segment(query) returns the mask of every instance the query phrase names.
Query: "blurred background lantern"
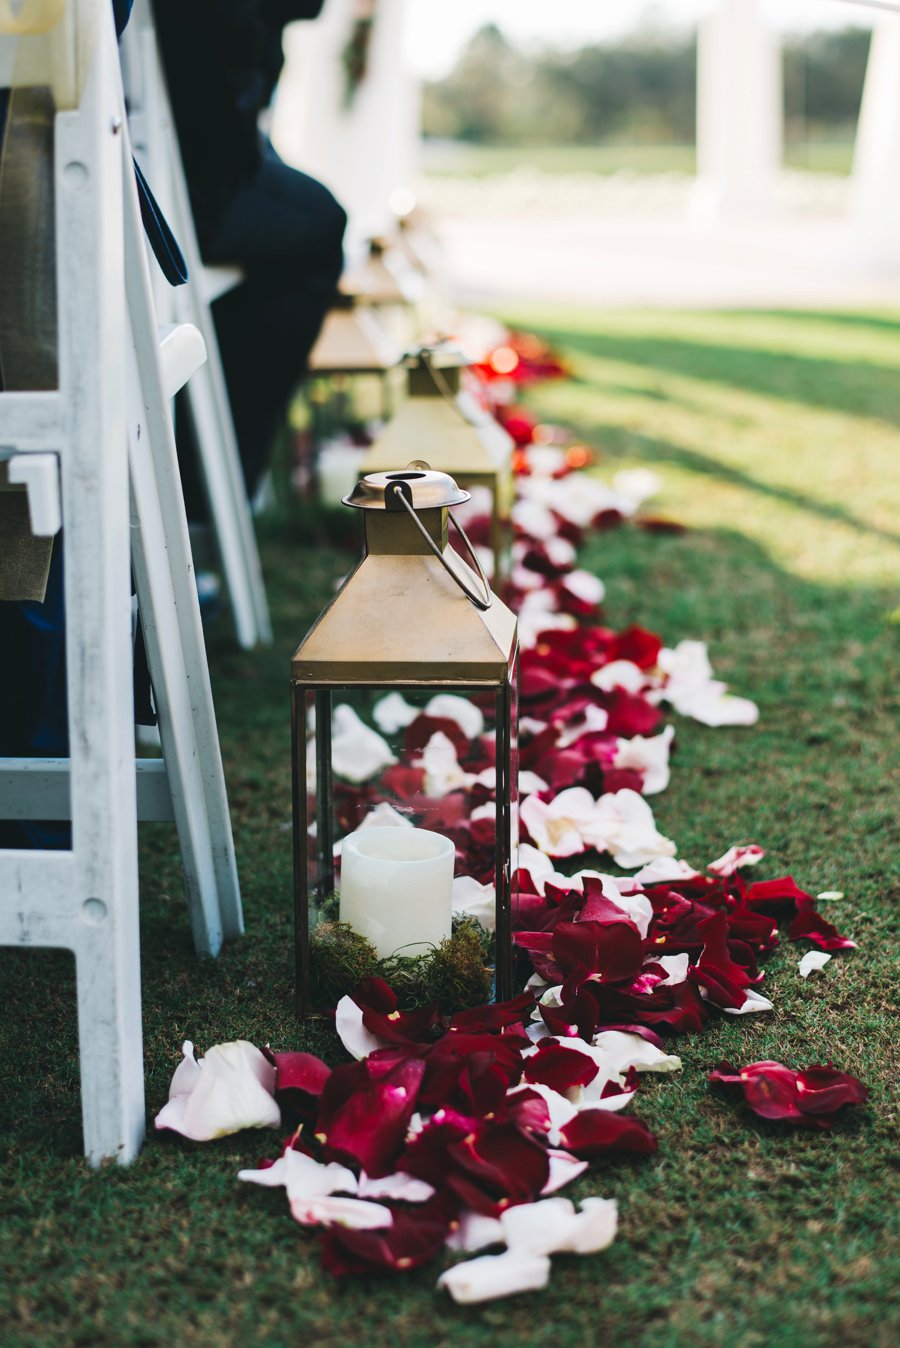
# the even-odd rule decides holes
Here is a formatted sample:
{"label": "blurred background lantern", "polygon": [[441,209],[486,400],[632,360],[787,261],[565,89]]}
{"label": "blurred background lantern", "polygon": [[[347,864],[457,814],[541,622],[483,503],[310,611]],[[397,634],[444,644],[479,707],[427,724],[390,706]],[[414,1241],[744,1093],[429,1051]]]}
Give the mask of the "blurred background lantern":
{"label": "blurred background lantern", "polygon": [[[493,593],[473,553],[474,571],[447,543],[453,508],[470,499],[447,474],[410,470],[366,476],[344,502],[363,512],[364,557],[292,657],[295,919],[298,1009],[327,1010],[366,973],[398,974],[430,961],[443,980],[478,959],[469,1004],[512,994],[511,893],[517,821],[516,693],[517,637],[515,617]],[[440,994],[425,978],[423,1000]]]}
{"label": "blurred background lantern", "polygon": [[465,491],[482,489],[487,493],[493,578],[497,585],[506,576],[513,491],[512,470],[513,439],[461,386],[461,373],[470,363],[459,349],[448,345],[424,346],[407,357],[407,399],[371,446],[363,464],[363,473],[387,472],[398,469],[413,460],[424,460],[432,469],[451,475]]}

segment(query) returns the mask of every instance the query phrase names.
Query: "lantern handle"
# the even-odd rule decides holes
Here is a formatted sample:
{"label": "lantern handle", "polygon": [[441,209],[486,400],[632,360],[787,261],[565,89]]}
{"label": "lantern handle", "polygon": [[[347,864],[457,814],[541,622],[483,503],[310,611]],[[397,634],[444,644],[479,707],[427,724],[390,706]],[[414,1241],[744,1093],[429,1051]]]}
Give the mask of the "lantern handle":
{"label": "lantern handle", "polygon": [[444,402],[467,424],[478,427],[479,423],[478,419],[466,410],[465,406],[460,404],[440,370],[433,362],[432,357],[435,347],[424,345],[419,348],[417,352],[434,385]]}
{"label": "lantern handle", "polygon": [[465,595],[475,606],[484,611],[491,607],[493,600],[493,594],[481,563],[471,542],[451,510],[448,509],[448,515],[463,541],[484,588],[484,596],[475,593],[450,566],[441,550],[421,522],[407,495],[398,484],[391,483],[393,499],[400,501],[432,552]]}

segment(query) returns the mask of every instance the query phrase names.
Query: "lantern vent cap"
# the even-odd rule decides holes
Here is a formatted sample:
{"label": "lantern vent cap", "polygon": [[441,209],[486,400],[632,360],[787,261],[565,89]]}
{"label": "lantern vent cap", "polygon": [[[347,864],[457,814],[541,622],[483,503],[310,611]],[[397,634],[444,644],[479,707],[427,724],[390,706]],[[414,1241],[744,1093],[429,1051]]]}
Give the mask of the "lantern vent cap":
{"label": "lantern vent cap", "polygon": [[457,506],[471,500],[471,494],[461,489],[449,474],[433,470],[423,461],[414,461],[405,468],[393,471],[370,473],[360,480],[350,494],[342,499],[344,504],[357,508],[374,510],[401,511],[406,508],[396,495],[400,492],[416,511]]}
{"label": "lantern vent cap", "polygon": [[408,369],[414,369],[430,367],[437,370],[450,369],[462,369],[471,366],[473,362],[472,357],[457,343],[446,340],[438,340],[430,343],[423,343],[405,353],[403,364]]}

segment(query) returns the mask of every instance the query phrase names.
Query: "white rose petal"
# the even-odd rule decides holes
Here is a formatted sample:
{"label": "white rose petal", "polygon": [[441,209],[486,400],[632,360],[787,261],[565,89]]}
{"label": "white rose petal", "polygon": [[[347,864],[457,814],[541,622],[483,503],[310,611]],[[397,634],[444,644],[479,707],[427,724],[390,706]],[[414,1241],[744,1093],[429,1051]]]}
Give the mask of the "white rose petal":
{"label": "white rose petal", "polygon": [[688,697],[681,698],[674,709],[680,713],[710,727],[737,726],[751,726],[757,723],[759,716],[758,706],[749,699],[728,694],[721,690],[721,685],[714,683],[696,690]]}
{"label": "white rose petal", "polygon": [[822,951],[810,950],[799,961],[798,968],[800,976],[805,979],[814,971],[821,971],[831,958],[830,954]]}
{"label": "white rose petal", "polygon": [[689,956],[686,952],[672,956],[649,956],[650,960],[664,969],[666,973],[666,978],[660,982],[657,986],[674,986],[686,981],[689,964]]}
{"label": "white rose petal", "polygon": [[416,764],[425,770],[425,795],[436,798],[442,797],[452,791],[469,785],[473,779],[459,765],[456,749],[452,741],[442,732],[435,732],[429,740]]}
{"label": "white rose petal", "polygon": [[590,677],[590,683],[607,692],[611,692],[618,687],[632,694],[638,693],[647,681],[646,673],[633,662],[626,660],[616,660],[608,663],[593,672]]}
{"label": "white rose petal", "polygon": [[[523,798],[536,792],[547,789],[548,784],[535,773],[529,770],[524,770],[519,772],[519,796]],[[492,769],[495,778],[490,785],[495,786],[496,770]]]}
{"label": "white rose petal", "polygon": [[381,731],[385,734],[394,734],[399,730],[407,727],[420,715],[420,709],[413,706],[404,699],[401,694],[395,691],[380,699],[373,707],[373,718]]}
{"label": "white rose petal", "polygon": [[484,732],[484,718],[480,709],[468,699],[454,694],[438,694],[426,704],[425,713],[431,717],[453,720],[471,741]]}
{"label": "white rose petal", "polygon": [[518,844],[517,861],[518,869],[528,872],[537,888],[538,892],[543,895],[547,882],[556,883],[556,878],[565,879],[555,871],[552,862],[546,853],[529,843],[522,842]]}
{"label": "white rose petal", "polygon": [[365,1059],[370,1053],[386,1046],[386,1043],[373,1034],[363,1025],[363,1011],[351,997],[344,995],[337,1004],[335,1015],[335,1029],[346,1050],[357,1060]]}
{"label": "white rose petal", "polygon": [[362,820],[358,826],[358,830],[373,827],[393,827],[410,828],[415,827],[409,818],[398,811],[387,801],[382,801],[369,812]]}
{"label": "white rose petal", "polygon": [[489,884],[481,884],[470,876],[459,876],[454,878],[452,884],[451,905],[454,916],[467,916],[475,919],[488,931],[494,931],[496,922],[496,896],[494,887]]}
{"label": "white rose petal", "polygon": [[466,1209],[461,1212],[455,1229],[446,1237],[445,1245],[450,1249],[457,1252],[472,1253],[490,1246],[505,1243],[503,1229],[498,1219],[494,1218]]}
{"label": "white rose petal", "polygon": [[741,868],[758,864],[765,857],[765,850],[757,844],[731,846],[721,857],[708,864],[707,868],[709,872],[722,878],[728,878]]}
{"label": "white rose petal", "polygon": [[596,803],[588,790],[582,786],[564,789],[548,804],[531,795],[520,805],[520,817],[540,850],[555,858],[576,855],[586,850],[582,830],[589,826],[596,808]]}
{"label": "white rose petal", "polygon": [[606,730],[609,718],[608,712],[603,708],[589,704],[585,709],[583,715],[576,720],[569,722],[558,738],[556,747],[562,749],[570,746],[587,734],[600,733]]}
{"label": "white rose petal", "polygon": [[549,1280],[551,1265],[549,1257],[507,1252],[499,1255],[486,1255],[458,1264],[442,1273],[437,1281],[437,1285],[446,1289],[457,1304],[474,1304],[527,1291],[538,1290],[546,1286]]}
{"label": "white rose petal", "polygon": [[636,506],[660,492],[663,484],[661,478],[651,470],[644,468],[632,468],[618,471],[612,478],[612,484],[615,490],[632,498]]}
{"label": "white rose petal", "polygon": [[670,777],[669,764],[670,747],[675,733],[673,727],[667,726],[660,735],[649,737],[637,735],[629,739],[618,739],[615,758],[613,764],[615,768],[640,771],[644,775],[642,795],[658,794],[668,786]]}
{"label": "white rose petal", "polygon": [[337,1163],[322,1164],[313,1158],[293,1149],[288,1149],[268,1168],[256,1170],[243,1170],[238,1173],[238,1180],[266,1187],[285,1186],[289,1200],[317,1199],[338,1192],[351,1195],[357,1193],[358,1183],[352,1171]]}
{"label": "white rose petal", "polygon": [[[579,1160],[566,1150],[548,1149],[549,1169],[548,1177],[541,1191],[542,1197],[553,1194],[580,1176],[588,1167],[588,1162],[584,1160]],[[552,1143],[556,1140],[551,1132],[549,1139]]]}
{"label": "white rose petal", "polygon": [[285,1168],[285,1186],[289,1200],[318,1199],[338,1192],[351,1195],[356,1194],[358,1187],[356,1176],[346,1167],[335,1162],[323,1164],[297,1150],[291,1149],[284,1153]]}
{"label": "white rose petal", "polygon": [[183,1049],[184,1061],[173,1075],[168,1102],[155,1118],[156,1129],[171,1129],[195,1141],[206,1141],[231,1134],[246,1128],[279,1127],[281,1122],[280,1110],[274,1098],[275,1068],[253,1044],[243,1040],[213,1046],[199,1062],[195,1062],[192,1043],[186,1040]]}
{"label": "white rose petal", "polygon": [[593,1048],[601,1053],[599,1063],[602,1072],[624,1084],[625,1074],[632,1066],[639,1072],[666,1073],[681,1070],[682,1062],[677,1055],[667,1054],[641,1036],[625,1031],[608,1030],[599,1032],[593,1039]]}
{"label": "white rose petal", "polygon": [[382,1178],[370,1178],[363,1171],[359,1179],[357,1193],[360,1198],[373,1199],[390,1199],[413,1203],[425,1202],[434,1195],[435,1189],[427,1182],[400,1171]]}
{"label": "white rose petal", "polygon": [[656,831],[652,810],[640,794],[628,788],[614,793],[606,793],[598,799],[594,813],[580,829],[584,842],[601,850],[609,851],[617,865],[628,870],[643,865],[660,856],[674,856],[676,849],[674,843]]}
{"label": "white rose petal", "polygon": [[643,867],[634,874],[633,880],[647,886],[651,886],[669,881],[679,881],[700,878],[701,873],[690,866],[687,862],[670,857],[658,857]]}
{"label": "white rose petal", "polygon": [[368,780],[386,767],[397,762],[386,741],[376,731],[365,725],[352,707],[347,704],[339,704],[334,708],[332,731],[332,762],[335,773],[345,780],[358,784]]}
{"label": "white rose petal", "polygon": [[617,1230],[617,1205],[615,1201],[591,1197],[582,1201],[581,1212],[576,1212],[573,1203],[567,1199],[556,1198],[514,1207],[503,1213],[500,1218],[509,1250],[548,1255],[562,1253],[586,1254],[599,1252],[613,1243]]}
{"label": "white rose petal", "polygon": [[658,661],[659,668],[669,677],[669,688],[687,687],[710,682],[714,674],[708,656],[707,646],[704,642],[693,640],[683,640],[674,648],[663,647],[659,652]]}
{"label": "white rose petal", "polygon": [[[721,1008],[726,1014],[737,1015],[753,1014],[759,1012],[773,1011],[773,1003],[752,988],[744,988],[745,1000],[742,1006],[735,1008]],[[705,991],[701,988],[701,997]]]}
{"label": "white rose petal", "polygon": [[564,576],[561,582],[562,588],[568,591],[580,602],[599,605],[605,597],[605,587],[602,581],[593,574],[582,569],[576,569]]}
{"label": "white rose petal", "polygon": [[336,1225],[359,1230],[382,1229],[393,1225],[393,1215],[390,1209],[380,1204],[349,1197],[327,1196],[309,1199],[297,1198],[290,1201],[291,1216],[302,1226]]}

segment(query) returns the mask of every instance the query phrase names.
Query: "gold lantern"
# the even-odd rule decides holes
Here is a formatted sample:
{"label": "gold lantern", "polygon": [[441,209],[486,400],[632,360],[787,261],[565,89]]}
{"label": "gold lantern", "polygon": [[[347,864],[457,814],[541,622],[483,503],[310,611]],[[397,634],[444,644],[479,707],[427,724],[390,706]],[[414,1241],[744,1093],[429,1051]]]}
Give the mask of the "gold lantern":
{"label": "gold lantern", "polygon": [[339,294],[325,318],[320,334],[309,356],[308,367],[311,376],[355,374],[374,374],[383,376],[401,361],[402,351],[380,321],[375,311],[353,295]]}
{"label": "gold lantern", "polygon": [[506,431],[461,388],[461,370],[469,363],[460,350],[447,346],[423,347],[406,358],[408,397],[372,445],[362,465],[363,474],[396,470],[413,460],[425,460],[434,469],[451,475],[462,488],[486,487],[490,495],[491,537],[495,584],[506,574],[510,515],[513,494],[512,463],[513,441]]}
{"label": "gold lantern", "polygon": [[328,932],[350,930],[366,940],[380,959],[418,955],[449,941],[458,894],[478,894],[489,907],[481,935],[493,928],[494,992],[499,999],[512,996],[511,886],[515,865],[517,769],[516,738],[517,634],[515,615],[493,594],[471,548],[474,571],[447,543],[453,507],[470,499],[446,473],[411,470],[366,476],[343,502],[361,511],[365,534],[363,558],[292,656],[293,818],[295,930],[298,1008],[304,1013],[328,1009],[317,989],[317,949]]}

